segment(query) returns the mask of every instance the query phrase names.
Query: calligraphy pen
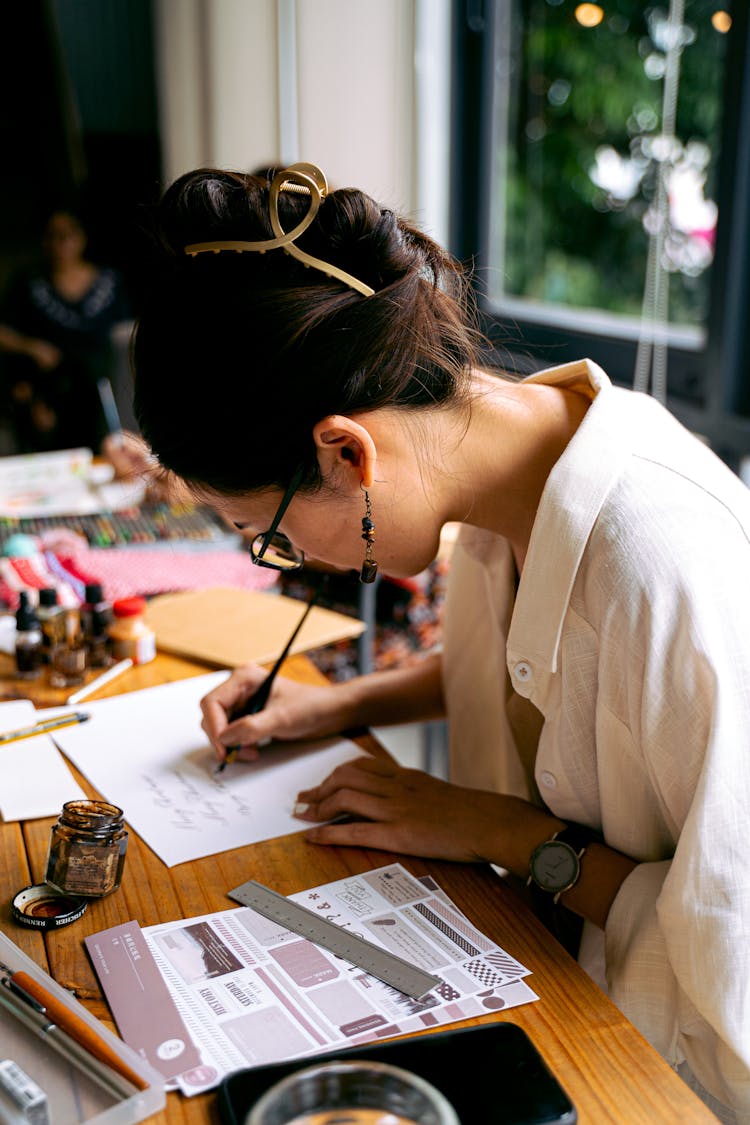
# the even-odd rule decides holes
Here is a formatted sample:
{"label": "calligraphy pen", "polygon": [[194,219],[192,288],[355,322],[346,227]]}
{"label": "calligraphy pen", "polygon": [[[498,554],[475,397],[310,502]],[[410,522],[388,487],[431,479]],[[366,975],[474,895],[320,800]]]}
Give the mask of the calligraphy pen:
{"label": "calligraphy pen", "polygon": [[[305,610],[283,649],[266,678],[261,683],[254,693],[237,709],[230,715],[230,721],[234,721],[239,718],[256,714],[264,709],[268,701],[275,679],[293,644],[311,610],[318,600],[324,586],[325,580],[309,600]],[[226,755],[215,771],[216,774],[222,772],[230,762],[234,760],[242,746],[234,745],[227,748]]]}

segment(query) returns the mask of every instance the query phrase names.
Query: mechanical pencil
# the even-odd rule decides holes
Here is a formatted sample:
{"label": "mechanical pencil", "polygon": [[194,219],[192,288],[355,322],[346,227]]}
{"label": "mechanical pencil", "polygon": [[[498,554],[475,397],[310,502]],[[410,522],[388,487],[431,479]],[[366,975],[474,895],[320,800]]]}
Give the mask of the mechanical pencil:
{"label": "mechanical pencil", "polygon": [[67,715],[63,715],[26,727],[0,734],[0,745],[26,738],[33,737],[52,732],[61,728],[89,721],[90,715],[86,713],[75,712]]}

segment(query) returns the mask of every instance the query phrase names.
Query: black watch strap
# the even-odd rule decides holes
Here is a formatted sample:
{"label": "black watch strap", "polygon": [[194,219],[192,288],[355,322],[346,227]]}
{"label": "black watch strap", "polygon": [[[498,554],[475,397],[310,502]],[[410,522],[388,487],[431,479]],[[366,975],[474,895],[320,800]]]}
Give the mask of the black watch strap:
{"label": "black watch strap", "polygon": [[577,824],[569,824],[550,838],[566,843],[578,853],[585,849],[589,844],[599,839],[599,835],[593,830]]}

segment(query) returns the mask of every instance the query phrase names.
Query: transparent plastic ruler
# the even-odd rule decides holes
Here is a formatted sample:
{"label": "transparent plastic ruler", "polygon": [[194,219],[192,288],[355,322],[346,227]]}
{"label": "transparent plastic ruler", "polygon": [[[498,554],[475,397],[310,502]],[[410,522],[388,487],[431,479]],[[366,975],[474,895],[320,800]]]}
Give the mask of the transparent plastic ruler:
{"label": "transparent plastic ruler", "polygon": [[377,946],[254,880],[251,880],[228,892],[229,897],[289,930],[317,944],[405,994],[419,1000],[441,983],[441,979],[392,953]]}

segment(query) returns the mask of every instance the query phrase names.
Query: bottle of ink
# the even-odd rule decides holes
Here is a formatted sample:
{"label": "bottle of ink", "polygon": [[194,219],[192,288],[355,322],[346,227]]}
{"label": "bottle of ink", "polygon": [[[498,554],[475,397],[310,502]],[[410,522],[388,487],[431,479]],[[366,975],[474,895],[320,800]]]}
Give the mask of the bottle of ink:
{"label": "bottle of ink", "polygon": [[83,683],[87,664],[87,649],[80,627],[80,615],[77,609],[67,609],[66,614],[66,640],[52,652],[52,665],[49,678],[50,685],[57,688],[64,688]]}
{"label": "bottle of ink", "polygon": [[80,609],[81,629],[85,643],[88,647],[88,662],[91,667],[107,667],[112,661],[108,628],[113,616],[111,604],[104,600],[101,583],[86,584],[85,593],[85,601]]}
{"label": "bottle of ink", "polygon": [[155,658],[156,652],[156,640],[154,631],[143,619],[147,604],[145,599],[139,596],[117,600],[113,604],[113,619],[108,628],[114,659],[119,660],[129,658],[137,665],[145,663]]}
{"label": "bottle of ink", "polygon": [[43,638],[43,656],[44,660],[51,663],[53,650],[66,640],[66,615],[64,607],[59,604],[57,590],[53,588],[44,588],[39,591],[39,603],[37,611]]}
{"label": "bottle of ink", "polygon": [[38,618],[29,600],[28,591],[21,591],[19,595],[19,607],[16,613],[16,632],[15,649],[18,677],[24,679],[32,679],[39,675],[43,658],[43,636]]}
{"label": "bottle of ink", "polygon": [[45,880],[58,890],[79,896],[98,897],[112,893],[120,886],[127,847],[128,833],[124,826],[123,809],[105,802],[90,800],[75,800],[65,803],[58,820],[51,830]]}

